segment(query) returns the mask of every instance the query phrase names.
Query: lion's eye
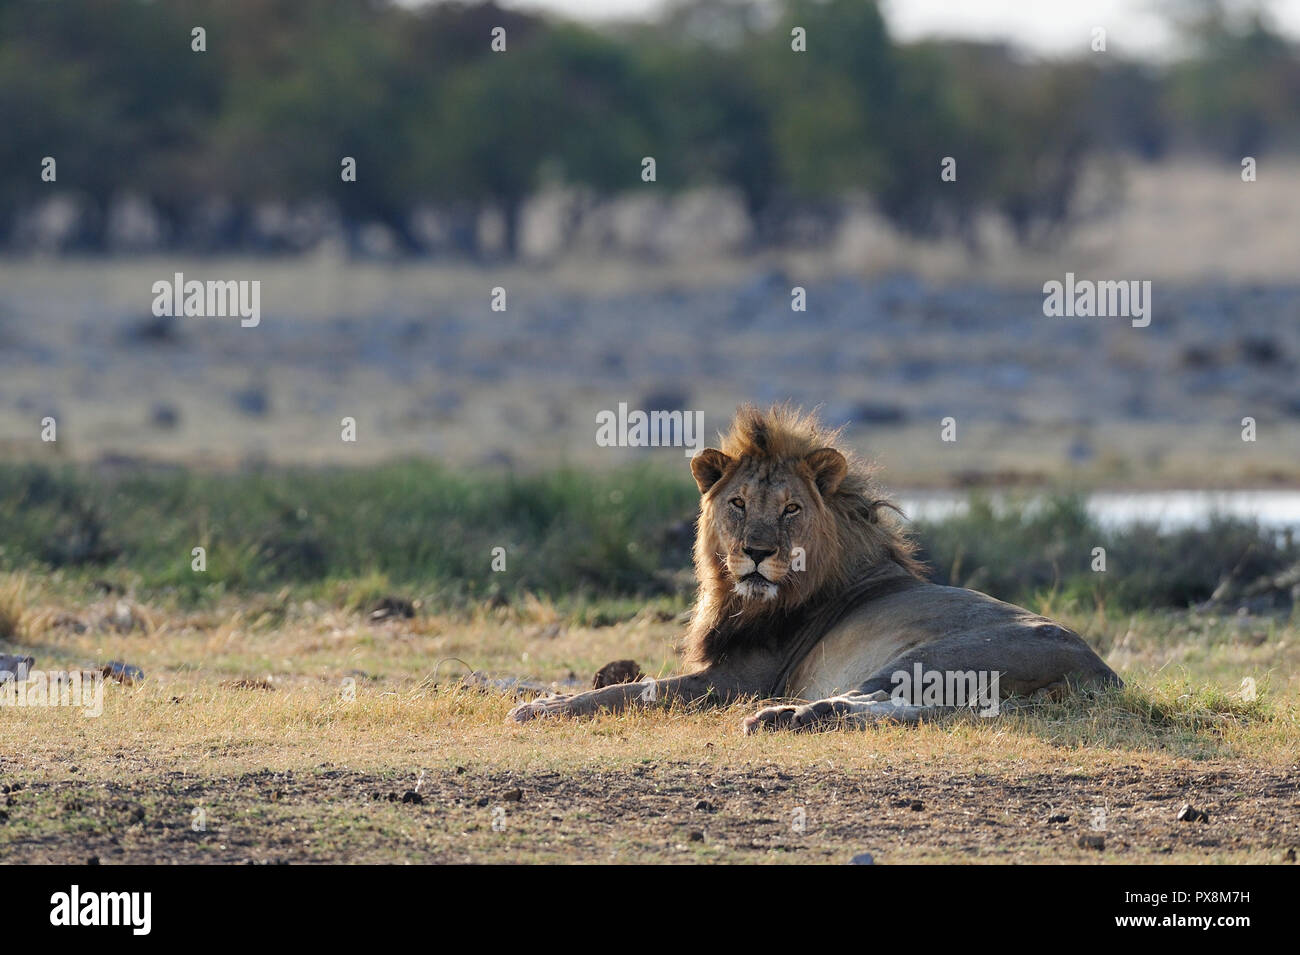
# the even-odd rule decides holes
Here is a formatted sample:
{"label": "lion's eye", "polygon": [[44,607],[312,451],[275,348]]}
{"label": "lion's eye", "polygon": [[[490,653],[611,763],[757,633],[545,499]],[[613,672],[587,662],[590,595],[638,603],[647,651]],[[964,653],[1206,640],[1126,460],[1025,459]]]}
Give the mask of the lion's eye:
{"label": "lion's eye", "polygon": [[794,502],[790,502],[785,506],[784,511],[785,514],[789,515],[797,513],[801,510],[800,505]]}
{"label": "lion's eye", "polygon": [[745,503],[743,499],[738,497],[731,499],[729,503],[734,507],[742,511],[745,509]]}

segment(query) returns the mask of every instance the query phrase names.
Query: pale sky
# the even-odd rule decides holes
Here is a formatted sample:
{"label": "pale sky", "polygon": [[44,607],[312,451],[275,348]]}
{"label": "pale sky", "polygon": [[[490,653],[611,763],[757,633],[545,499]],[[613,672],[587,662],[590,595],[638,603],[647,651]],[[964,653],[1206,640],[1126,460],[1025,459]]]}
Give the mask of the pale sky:
{"label": "pale sky", "polygon": [[[1087,50],[1093,27],[1101,26],[1107,30],[1108,50],[1136,55],[1158,55],[1169,52],[1171,39],[1162,19],[1154,13],[1169,0],[884,0],[882,6],[894,36],[904,40],[938,36],[1009,40],[1032,51],[1045,54],[1068,54],[1081,48]],[[498,0],[499,5],[521,9],[548,10],[579,19],[598,20],[646,16],[661,8],[664,0]],[[1300,0],[1230,0],[1230,7],[1262,7],[1270,12],[1276,25],[1291,36],[1300,38]]]}

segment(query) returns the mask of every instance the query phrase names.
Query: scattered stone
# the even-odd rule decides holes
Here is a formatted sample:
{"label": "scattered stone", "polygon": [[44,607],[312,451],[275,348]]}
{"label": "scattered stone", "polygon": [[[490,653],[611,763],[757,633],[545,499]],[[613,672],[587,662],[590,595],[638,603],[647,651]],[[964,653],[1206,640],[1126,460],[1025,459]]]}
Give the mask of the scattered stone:
{"label": "scattered stone", "polygon": [[234,391],[231,395],[235,408],[244,414],[253,417],[265,417],[270,411],[270,399],[265,389],[258,386],[252,386],[245,389]]}
{"label": "scattered stone", "polygon": [[178,425],[180,420],[180,413],[175,406],[168,404],[155,404],[150,412],[149,421],[153,427],[163,430],[175,429]]}
{"label": "scattered stone", "polygon": [[696,810],[711,812],[716,811],[716,807],[710,801],[702,799],[695,806]]}
{"label": "scattered stone", "polygon": [[856,865],[874,865],[874,859],[871,853],[862,853],[852,857],[849,864]]}
{"label": "scattered stone", "polygon": [[506,802],[518,802],[522,801],[523,795],[523,789],[516,788],[506,792],[501,799]]}
{"label": "scattered stone", "polygon": [[418,805],[423,804],[424,801],[422,795],[412,790],[404,792],[400,800],[405,804],[414,804]]}
{"label": "scattered stone", "polygon": [[22,682],[26,682],[28,673],[34,665],[34,658],[30,656],[20,656],[8,654],[0,654],[0,684],[16,678]]}
{"label": "scattered stone", "polygon": [[1070,819],[1069,814],[1057,814],[1048,817],[1047,821],[1049,824],[1058,823],[1068,823]]}
{"label": "scattered stone", "polygon": [[416,606],[413,602],[400,597],[392,596],[385,596],[374,604],[369,613],[369,619],[373,621],[379,621],[391,618],[414,618],[416,613]]}
{"label": "scattered stone", "polygon": [[124,685],[132,685],[143,682],[145,676],[143,670],[137,666],[118,661],[111,661],[100,670],[104,677]]}
{"label": "scattered stone", "polygon": [[1176,818],[1180,821],[1185,822],[1209,822],[1209,813],[1196,808],[1188,804],[1184,804],[1179,810]]}
{"label": "scattered stone", "polygon": [[98,856],[90,856],[85,863],[88,865],[100,865],[100,860]]}
{"label": "scattered stone", "polygon": [[151,316],[134,321],[126,327],[122,335],[122,340],[127,344],[172,345],[178,343],[181,339],[176,319],[171,316],[155,316]]}
{"label": "scattered stone", "polygon": [[1099,851],[1104,850],[1105,846],[1105,836],[1098,833],[1085,833],[1078,837],[1077,844],[1080,848],[1093,849]]}
{"label": "scattered stone", "polygon": [[704,833],[700,830],[692,830],[689,834],[689,841],[694,842],[704,842]]}
{"label": "scattered stone", "polygon": [[924,810],[924,803],[918,800],[915,800],[910,803],[909,807],[912,811],[916,811],[918,812]]}
{"label": "scattered stone", "polygon": [[861,425],[871,425],[890,426],[903,424],[907,418],[907,410],[898,404],[866,401],[862,401],[855,404],[850,410],[848,415],[854,423]]}
{"label": "scattered stone", "polygon": [[594,689],[599,689],[607,686],[637,682],[644,678],[644,674],[639,666],[634,660],[626,659],[609,662],[601,667],[596,673],[592,685]]}

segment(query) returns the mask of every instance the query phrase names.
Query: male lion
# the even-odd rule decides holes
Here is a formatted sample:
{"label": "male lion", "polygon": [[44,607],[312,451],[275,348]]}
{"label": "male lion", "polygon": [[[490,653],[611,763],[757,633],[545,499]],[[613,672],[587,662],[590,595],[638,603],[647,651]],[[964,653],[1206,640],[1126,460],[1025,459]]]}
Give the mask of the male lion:
{"label": "male lion", "polygon": [[[689,673],[671,678],[615,685],[574,695],[545,697],[514,707],[509,717],[520,722],[541,716],[574,716],[637,705],[782,697],[800,702],[764,707],[743,722],[746,733],[767,727],[798,730],[867,725],[882,719],[915,722],[943,707],[980,705],[995,713],[997,696],[976,700],[970,691],[951,698],[954,687],[994,686],[1003,696],[1061,692],[1069,685],[1119,684],[1119,678],[1078,635],[1042,616],[974,591],[927,582],[909,541],[865,467],[833,446],[839,433],[825,431],[814,417],[781,405],[766,412],[749,405],[741,408],[720,449],[705,449],[692,459],[691,468],[702,495],[695,548],[698,597],[685,645]],[[938,700],[923,687],[946,687],[948,695]]]}

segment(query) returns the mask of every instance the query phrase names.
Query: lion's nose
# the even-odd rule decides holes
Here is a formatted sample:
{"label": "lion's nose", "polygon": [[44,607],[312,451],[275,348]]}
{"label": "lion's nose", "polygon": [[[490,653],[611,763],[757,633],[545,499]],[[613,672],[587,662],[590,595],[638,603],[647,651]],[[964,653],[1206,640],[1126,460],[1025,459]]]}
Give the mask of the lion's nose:
{"label": "lion's nose", "polygon": [[776,548],[772,547],[750,547],[748,546],[743,548],[743,552],[757,565],[767,558],[776,553]]}

